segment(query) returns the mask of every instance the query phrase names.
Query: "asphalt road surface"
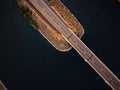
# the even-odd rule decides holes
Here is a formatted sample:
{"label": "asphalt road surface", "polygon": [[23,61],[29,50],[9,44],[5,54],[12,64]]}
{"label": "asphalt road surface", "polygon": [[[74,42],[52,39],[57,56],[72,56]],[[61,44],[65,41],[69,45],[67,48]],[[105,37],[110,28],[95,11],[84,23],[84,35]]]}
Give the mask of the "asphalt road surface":
{"label": "asphalt road surface", "polygon": [[107,68],[95,54],[80,40],[74,33],[74,31],[73,33],[71,29],[70,31],[70,28],[62,22],[62,21],[51,9],[44,1],[45,0],[25,0],[30,4],[32,4],[35,8],[33,9],[35,9],[45,17],[51,25],[57,29],[66,40],[84,59],[93,69],[97,72],[110,87],[115,90],[120,90],[120,80]]}

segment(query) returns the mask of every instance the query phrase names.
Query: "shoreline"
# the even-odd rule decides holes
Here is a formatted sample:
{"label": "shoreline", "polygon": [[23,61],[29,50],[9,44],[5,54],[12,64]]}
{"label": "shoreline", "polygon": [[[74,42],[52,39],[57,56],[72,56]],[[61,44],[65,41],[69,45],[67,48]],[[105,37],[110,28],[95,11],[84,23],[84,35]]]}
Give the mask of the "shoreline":
{"label": "shoreline", "polygon": [[61,52],[66,52],[71,50],[72,48],[73,47],[69,47],[68,49],[63,49],[63,50],[58,48],[50,41],[49,40],[45,35],[44,37],[44,35],[38,28],[38,30],[43,37],[52,45],[55,49]]}
{"label": "shoreline", "polygon": [[[30,0],[14,0],[12,1],[16,1],[18,5],[18,7],[23,7],[29,9],[32,14],[30,16],[38,26],[38,28],[35,28],[34,24],[33,24],[29,22],[34,28],[34,29],[38,30],[41,35],[57,50],[61,52],[66,52],[71,50],[72,48],[69,44],[59,32],[44,18],[45,17],[41,15],[32,5],[29,1]],[[71,28],[74,28],[70,30],[74,30],[72,31],[80,38],[82,37],[84,33],[84,29],[83,28],[72,13],[67,8],[60,0],[52,0],[56,2],[55,5],[55,6],[60,5],[65,8],[65,11],[63,12],[66,16],[63,17],[68,17],[72,20],[71,21],[73,21],[72,23],[68,21],[70,21],[70,20],[65,20],[63,19],[67,19],[60,16],[61,14],[58,12],[62,12],[60,10],[55,8],[54,6],[50,6],[50,4],[49,6],[60,18],[65,24]],[[69,24],[71,24],[73,23],[75,25],[69,26]],[[47,4],[49,4],[46,0],[45,2]],[[25,15],[23,16],[26,18],[28,18]],[[78,27],[78,28],[76,27],[77,25]]]}
{"label": "shoreline", "polygon": [[[71,50],[73,48],[71,46],[67,47],[68,48],[62,49],[58,48],[57,46],[46,37],[44,33],[41,33],[43,32],[39,29],[37,29],[42,36],[52,45],[55,49],[61,52],[66,52]],[[43,19],[45,18],[40,14],[39,13],[40,16],[43,20],[44,21],[48,24],[48,27],[49,25],[47,21]],[[50,25],[51,28],[54,29],[54,27]],[[28,0],[27,4],[29,2]],[[31,6],[30,3],[29,5]],[[59,33],[58,31],[57,33]],[[25,0],[25,1],[26,1],[27,0]],[[36,12],[37,12],[37,11],[36,10]],[[56,31],[57,31],[57,30],[56,29]]]}
{"label": "shoreline", "polygon": [[[74,15],[75,14],[71,14],[73,13],[63,4],[65,3],[63,3],[59,0],[50,0],[53,1],[55,3],[59,4],[57,5],[51,6],[51,10],[52,9],[54,13],[56,13],[61,20],[76,34],[79,38],[83,38],[81,37],[83,36],[85,32],[83,27]],[[59,7],[61,8],[58,8]],[[72,24],[74,25],[71,25]]]}
{"label": "shoreline", "polygon": [[1,80],[0,81],[0,90],[8,90],[5,86]]}

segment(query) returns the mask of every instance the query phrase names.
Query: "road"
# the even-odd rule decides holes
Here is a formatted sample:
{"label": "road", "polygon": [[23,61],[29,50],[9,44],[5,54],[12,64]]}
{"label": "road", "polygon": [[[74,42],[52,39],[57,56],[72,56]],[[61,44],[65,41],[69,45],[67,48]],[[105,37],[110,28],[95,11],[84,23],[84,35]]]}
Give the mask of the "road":
{"label": "road", "polygon": [[42,14],[48,21],[52,26],[56,28],[71,46],[78,52],[91,67],[97,72],[110,87],[115,90],[120,90],[120,80],[106,67],[104,63],[102,63],[100,59],[84,44],[79,38],[79,37],[76,36],[74,32],[72,32],[72,30],[64,24],[60,18],[52,11],[50,7],[48,7],[48,5],[43,1],[45,0],[26,0],[26,1],[34,6],[36,10]]}

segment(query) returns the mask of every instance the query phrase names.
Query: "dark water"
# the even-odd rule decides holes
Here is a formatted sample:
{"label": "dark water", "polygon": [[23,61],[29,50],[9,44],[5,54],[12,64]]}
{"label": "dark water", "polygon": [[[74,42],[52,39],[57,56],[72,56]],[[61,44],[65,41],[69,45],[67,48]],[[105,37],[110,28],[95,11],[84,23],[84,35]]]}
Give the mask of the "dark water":
{"label": "dark water", "polygon": [[[0,3],[0,21],[1,19],[0,26],[0,78],[4,83],[9,90],[53,90],[51,89],[60,90],[111,90],[111,88],[106,84],[104,82],[90,67],[76,52],[74,49],[69,52],[63,53],[56,50],[39,34],[39,32],[33,29],[21,14],[19,14],[17,10],[10,4],[9,0],[2,0]],[[114,73],[120,78],[120,56],[119,58],[120,44],[120,5],[114,0],[62,0],[66,6],[70,9],[81,23],[85,30],[85,34],[82,39],[87,45]]]}

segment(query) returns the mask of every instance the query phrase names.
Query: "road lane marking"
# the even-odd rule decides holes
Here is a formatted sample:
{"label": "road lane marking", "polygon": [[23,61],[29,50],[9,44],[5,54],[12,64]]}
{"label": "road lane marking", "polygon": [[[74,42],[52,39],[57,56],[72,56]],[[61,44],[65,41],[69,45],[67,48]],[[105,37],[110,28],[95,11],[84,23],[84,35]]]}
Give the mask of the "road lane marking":
{"label": "road lane marking", "polygon": [[74,34],[72,33],[71,35],[67,37],[67,39],[72,38],[70,37]]}
{"label": "road lane marking", "polygon": [[38,5],[42,8],[44,8],[43,4],[41,4],[39,0],[37,0]]}

